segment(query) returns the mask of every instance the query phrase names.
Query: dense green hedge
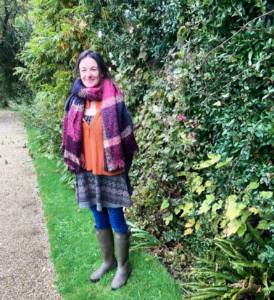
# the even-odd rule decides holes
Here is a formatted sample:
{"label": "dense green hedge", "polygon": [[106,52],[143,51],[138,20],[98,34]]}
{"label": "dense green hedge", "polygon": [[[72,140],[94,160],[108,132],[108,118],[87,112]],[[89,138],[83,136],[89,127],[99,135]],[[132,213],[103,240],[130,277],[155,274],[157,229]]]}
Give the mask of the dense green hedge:
{"label": "dense green hedge", "polygon": [[[187,241],[189,251],[199,256],[206,255],[210,247],[218,247],[211,239],[215,237],[225,237],[231,240],[244,241],[251,256],[263,264],[264,274],[256,277],[263,288],[260,297],[269,297],[272,277],[274,246],[273,238],[274,222],[273,189],[274,177],[274,104],[273,92],[274,66],[273,39],[274,35],[273,16],[274,5],[267,1],[243,0],[159,1],[98,1],[49,1],[33,0],[34,8],[31,19],[36,29],[20,58],[26,67],[16,69],[37,93],[32,118],[41,129],[41,150],[50,155],[60,153],[62,110],[72,84],[72,71],[77,57],[81,51],[88,48],[98,51],[104,56],[125,96],[134,119],[136,134],[140,148],[132,169],[131,175],[134,187],[134,206],[128,211],[131,219],[169,245]],[[255,271],[245,275],[246,280],[259,273]]]}

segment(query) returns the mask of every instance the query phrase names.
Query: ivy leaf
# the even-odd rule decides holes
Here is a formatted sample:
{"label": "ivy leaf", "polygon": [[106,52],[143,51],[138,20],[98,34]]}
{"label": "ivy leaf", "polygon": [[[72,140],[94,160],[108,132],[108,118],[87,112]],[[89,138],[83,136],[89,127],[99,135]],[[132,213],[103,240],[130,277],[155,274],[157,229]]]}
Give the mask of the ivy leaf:
{"label": "ivy leaf", "polygon": [[163,218],[167,226],[173,219],[173,214],[171,214],[168,216]]}
{"label": "ivy leaf", "polygon": [[169,205],[168,199],[165,198],[163,201],[162,205],[161,206],[161,210],[163,210],[167,208],[168,206],[169,208],[170,203]]}
{"label": "ivy leaf", "polygon": [[259,187],[259,183],[255,182],[251,182],[247,187],[246,189],[247,191],[251,190],[256,189]]}
{"label": "ivy leaf", "polygon": [[241,219],[242,223],[245,223],[247,219],[247,218],[253,213],[249,211],[245,211],[242,216]]}
{"label": "ivy leaf", "polygon": [[207,154],[208,158],[211,159],[212,162],[214,163],[218,162],[221,158],[221,155],[219,154],[214,154],[210,153],[212,154]]}
{"label": "ivy leaf", "polygon": [[215,106],[219,106],[217,107],[221,106],[221,101],[218,101],[212,104]]}
{"label": "ivy leaf", "polygon": [[190,214],[190,212],[193,207],[193,203],[186,203],[184,206],[183,210],[185,211],[179,216],[182,217],[186,215]]}
{"label": "ivy leaf", "polygon": [[210,204],[214,201],[215,201],[215,198],[213,194],[209,194],[211,195],[206,195],[206,199],[207,198],[202,204],[202,205],[199,210],[198,215],[203,214],[201,213],[205,213],[210,210],[211,206]]}
{"label": "ivy leaf", "polygon": [[232,195],[227,198],[227,208],[226,217],[228,217],[230,221],[231,221],[236,218],[241,214],[242,209],[246,208],[246,205],[243,203],[236,203],[237,197],[236,195]]}
{"label": "ivy leaf", "polygon": [[228,158],[225,162],[221,162],[216,165],[215,168],[220,168],[226,165],[233,160],[233,157]]}
{"label": "ivy leaf", "polygon": [[198,176],[194,178],[193,181],[194,182],[196,183],[196,187],[200,186],[202,184],[203,180],[203,178],[199,176]]}
{"label": "ivy leaf", "polygon": [[200,228],[200,221],[198,220],[195,225],[195,230],[197,230],[197,232]]}
{"label": "ivy leaf", "polygon": [[189,228],[188,229],[184,231],[184,235],[188,235],[192,233],[193,231],[193,229]]}
{"label": "ivy leaf", "polygon": [[220,209],[222,207],[223,201],[221,200],[219,200],[217,204],[216,202],[212,207],[212,212],[215,213],[216,213],[217,209]]}
{"label": "ivy leaf", "polygon": [[206,181],[205,183],[205,187],[210,187],[212,184],[212,182],[210,181]]}
{"label": "ivy leaf", "polygon": [[243,236],[243,235],[245,232],[247,228],[246,224],[242,224],[237,231],[237,233],[239,237]]}
{"label": "ivy leaf", "polygon": [[265,220],[261,220],[258,225],[257,228],[257,229],[261,229],[265,230],[269,228],[269,223]]}
{"label": "ivy leaf", "polygon": [[175,207],[174,211],[176,215],[180,213],[181,209],[180,207]]}
{"label": "ivy leaf", "polygon": [[196,188],[196,191],[199,196],[205,189],[205,187],[203,186],[198,186],[200,187]]}
{"label": "ivy leaf", "polygon": [[185,227],[190,228],[188,227],[192,227],[195,223],[195,219],[193,218],[191,219],[189,219],[187,223],[186,222]]}
{"label": "ivy leaf", "polygon": [[250,210],[249,211],[254,213],[256,215],[257,214],[261,214],[261,210],[253,207],[252,207],[248,209]]}
{"label": "ivy leaf", "polygon": [[272,198],[273,194],[273,192],[269,191],[262,191],[264,192],[260,192],[260,194],[259,194],[261,198],[263,198],[269,200]]}
{"label": "ivy leaf", "polygon": [[204,161],[199,164],[197,165],[199,166],[194,167],[195,170],[199,170],[202,169],[207,168],[214,164],[215,163],[210,160],[206,160],[208,161]]}
{"label": "ivy leaf", "polygon": [[232,220],[232,221],[228,223],[227,227],[224,231],[225,233],[228,237],[231,236],[231,235],[236,233],[242,224],[241,222],[235,219]]}

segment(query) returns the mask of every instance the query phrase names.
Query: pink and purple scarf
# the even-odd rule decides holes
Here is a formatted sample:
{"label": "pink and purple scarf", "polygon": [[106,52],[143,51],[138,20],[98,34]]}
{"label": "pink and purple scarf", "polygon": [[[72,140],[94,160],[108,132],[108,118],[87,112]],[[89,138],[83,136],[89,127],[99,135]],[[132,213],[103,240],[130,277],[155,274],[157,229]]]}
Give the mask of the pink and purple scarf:
{"label": "pink and purple scarf", "polygon": [[62,149],[65,163],[71,173],[75,173],[85,166],[82,138],[82,121],[84,113],[86,99],[92,101],[102,101],[101,109],[103,124],[104,146],[104,170],[108,172],[114,171],[121,168],[125,168],[125,160],[132,157],[133,153],[139,150],[133,132],[133,124],[129,113],[125,104],[123,94],[115,84],[108,79],[104,79],[103,85],[96,88],[86,88],[79,77],[75,82],[72,89],[72,93],[65,104],[63,126],[63,130]]}

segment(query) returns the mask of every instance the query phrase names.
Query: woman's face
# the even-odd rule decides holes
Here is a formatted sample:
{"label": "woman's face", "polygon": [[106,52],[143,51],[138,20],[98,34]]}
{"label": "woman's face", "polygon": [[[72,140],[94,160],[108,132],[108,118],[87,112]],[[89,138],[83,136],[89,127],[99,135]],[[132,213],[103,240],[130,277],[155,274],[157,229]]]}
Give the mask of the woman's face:
{"label": "woman's face", "polygon": [[81,80],[85,87],[89,88],[98,86],[100,82],[100,76],[98,67],[97,63],[93,58],[89,57],[85,57],[80,61],[79,68]]}

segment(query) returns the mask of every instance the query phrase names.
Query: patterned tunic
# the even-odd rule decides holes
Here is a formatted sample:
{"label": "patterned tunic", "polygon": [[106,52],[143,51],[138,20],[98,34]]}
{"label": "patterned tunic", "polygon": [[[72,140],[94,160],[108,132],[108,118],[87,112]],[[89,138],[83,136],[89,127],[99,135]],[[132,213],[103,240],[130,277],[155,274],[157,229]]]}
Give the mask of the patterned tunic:
{"label": "patterned tunic", "polygon": [[[90,171],[82,170],[76,173],[76,201],[79,205],[80,208],[89,208],[92,206],[96,205],[98,211],[102,211],[102,207],[111,207],[116,208],[120,207],[129,206],[132,204],[130,195],[126,179],[125,173],[120,174],[111,176],[105,175],[95,175]],[[94,117],[89,116],[83,116],[89,126],[93,118]]]}

